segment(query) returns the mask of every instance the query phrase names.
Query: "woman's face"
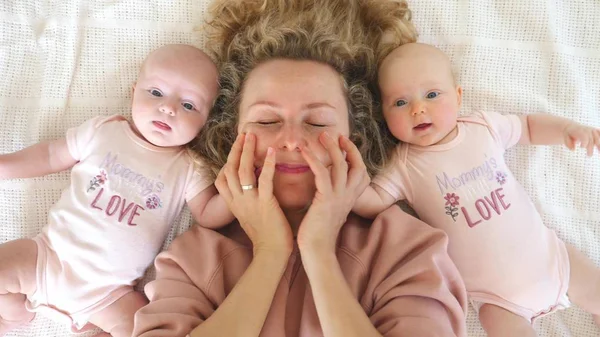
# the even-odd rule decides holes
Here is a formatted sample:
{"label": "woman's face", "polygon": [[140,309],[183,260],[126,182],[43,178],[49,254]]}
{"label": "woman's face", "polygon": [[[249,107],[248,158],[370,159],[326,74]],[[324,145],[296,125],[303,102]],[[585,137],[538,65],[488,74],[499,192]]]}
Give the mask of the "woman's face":
{"label": "woman's face", "polygon": [[300,152],[300,147],[308,147],[327,168],[331,165],[331,160],[327,152],[317,138],[325,131],[335,139],[340,135],[349,136],[348,106],[341,76],[332,67],[317,62],[280,59],[275,59],[261,64],[251,71],[244,85],[239,110],[238,133],[253,133],[256,137],[255,167],[259,173],[269,146],[276,150],[276,169],[274,177],[274,194],[283,209],[291,210],[304,208],[309,204],[315,193],[314,176]]}

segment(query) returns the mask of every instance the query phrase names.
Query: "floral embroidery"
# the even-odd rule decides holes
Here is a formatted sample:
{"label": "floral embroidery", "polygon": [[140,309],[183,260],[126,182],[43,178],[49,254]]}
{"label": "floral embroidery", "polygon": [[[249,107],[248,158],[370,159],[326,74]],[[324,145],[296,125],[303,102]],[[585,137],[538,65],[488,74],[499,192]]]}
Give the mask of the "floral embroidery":
{"label": "floral embroidery", "polygon": [[87,190],[87,192],[93,191],[98,187],[102,185],[108,180],[106,172],[102,169],[99,174],[94,177],[90,180],[90,184]]}
{"label": "floral embroidery", "polygon": [[456,217],[458,217],[458,208],[455,206],[458,206],[460,197],[458,196],[454,193],[447,193],[445,197],[443,198],[446,200],[446,204],[445,210],[446,208],[446,214],[452,217],[452,218],[456,223]]}
{"label": "floral embroidery", "polygon": [[501,185],[504,185],[506,182],[506,177],[507,177],[505,173],[500,171],[497,171],[496,174],[496,178],[497,182]]}
{"label": "floral embroidery", "polygon": [[149,209],[154,209],[161,208],[162,206],[162,204],[158,195],[154,194],[153,194],[146,199],[146,207]]}

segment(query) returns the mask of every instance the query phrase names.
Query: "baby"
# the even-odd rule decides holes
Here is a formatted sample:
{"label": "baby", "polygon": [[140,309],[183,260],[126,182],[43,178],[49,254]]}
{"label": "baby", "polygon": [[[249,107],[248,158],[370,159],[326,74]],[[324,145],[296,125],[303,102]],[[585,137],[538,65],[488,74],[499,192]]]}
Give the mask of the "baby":
{"label": "baby", "polygon": [[600,324],[600,270],[583,254],[560,240],[553,231],[546,227],[531,201],[509,170],[503,157],[505,150],[516,144],[564,144],[573,150],[579,142],[591,157],[596,146],[600,149],[600,131],[565,119],[545,114],[534,114],[525,116],[505,115],[490,112],[458,117],[463,89],[455,83],[449,59],[436,47],[416,43],[400,46],[383,60],[378,76],[383,114],[391,134],[400,141],[393,153],[390,166],[377,176],[357,202],[354,212],[366,217],[373,217],[398,200],[406,199],[422,220],[446,232],[450,239],[449,252],[463,276],[471,301],[478,312],[481,323],[490,336],[536,336],[531,324],[535,318],[569,306],[570,300],[594,315],[595,322]]}
{"label": "baby", "polygon": [[33,319],[35,312],[45,312],[72,325],[76,331],[91,323],[112,336],[129,337],[132,333],[134,313],[148,302],[144,296],[131,288],[143,274],[161,248],[171,225],[186,202],[196,222],[205,227],[217,228],[233,220],[224,201],[218,195],[211,181],[200,174],[186,147],[198,134],[205,123],[218,89],[217,69],[208,56],[195,47],[184,45],[167,45],[152,52],[144,62],[133,90],[132,123],[121,116],[97,117],[67,131],[65,138],[37,144],[15,153],[0,155],[0,179],[35,177],[72,168],[70,185],[50,211],[47,224],[39,235],[31,239],[20,239],[0,245],[0,337],[12,329]]}

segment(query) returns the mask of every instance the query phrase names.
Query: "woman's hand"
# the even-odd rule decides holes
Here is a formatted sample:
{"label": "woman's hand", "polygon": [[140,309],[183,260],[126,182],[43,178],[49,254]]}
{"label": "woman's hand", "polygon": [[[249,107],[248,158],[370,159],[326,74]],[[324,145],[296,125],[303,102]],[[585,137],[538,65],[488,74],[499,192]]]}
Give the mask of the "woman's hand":
{"label": "woman's hand", "polygon": [[[273,194],[273,179],[276,161],[275,149],[269,148],[257,185],[254,164],[254,157],[256,138],[253,134],[240,134],[234,143],[228,156],[227,162],[220,172],[215,182],[216,187],[225,200],[228,206],[253,244],[254,254],[261,250],[281,251],[289,253],[293,250],[293,238],[290,226]],[[242,186],[246,186],[245,190]]]}
{"label": "woman's hand", "polygon": [[302,154],[315,176],[316,191],[312,203],[299,228],[297,241],[300,250],[311,249],[334,251],[339,232],[355,202],[369,184],[370,180],[360,152],[348,138],[341,136],[336,140],[324,132],[319,138],[320,142],[327,149],[333,164],[329,169],[323,165],[311,150],[305,147],[301,149]]}
{"label": "woman's hand", "polygon": [[578,143],[581,148],[585,148],[587,151],[587,155],[591,157],[593,154],[595,147],[600,153],[600,129],[596,129],[591,127],[579,124],[580,123],[571,122],[565,127],[564,132],[564,137],[565,145],[570,149],[574,151]]}

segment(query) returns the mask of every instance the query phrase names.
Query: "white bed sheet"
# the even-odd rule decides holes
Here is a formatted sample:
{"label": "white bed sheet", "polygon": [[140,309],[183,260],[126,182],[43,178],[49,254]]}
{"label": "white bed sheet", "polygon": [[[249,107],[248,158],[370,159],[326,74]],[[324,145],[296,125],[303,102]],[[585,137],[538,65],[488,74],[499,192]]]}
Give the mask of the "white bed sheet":
{"label": "white bed sheet", "polygon": [[[131,87],[142,59],[150,50],[167,43],[187,43],[202,46],[202,36],[193,31],[201,22],[209,0],[150,1],[146,0],[83,0],[59,1],[37,0],[0,0],[0,153],[12,152],[39,141],[62,136],[67,128],[74,126],[95,115],[128,114]],[[438,45],[451,56],[464,91],[464,113],[477,109],[520,114],[542,112],[565,116],[600,127],[600,3],[596,0],[567,1],[519,0],[442,1],[415,0],[410,2],[421,41]],[[508,151],[509,165],[530,194],[548,226],[556,230],[561,238],[577,246],[600,265],[600,157],[588,160],[582,152],[572,153],[561,147],[521,147]],[[68,183],[68,173],[61,173],[35,179],[0,181],[0,242],[22,237],[33,237],[46,222],[47,211]],[[539,320],[535,325],[541,336],[599,336],[600,332],[592,323],[591,316],[576,307]],[[28,326],[13,332],[7,336],[70,336],[69,330],[39,316]],[[164,246],[189,226],[191,219],[188,211],[183,211]],[[471,309],[468,320],[470,336],[485,336]],[[150,269],[146,279],[152,278],[153,273]]]}

